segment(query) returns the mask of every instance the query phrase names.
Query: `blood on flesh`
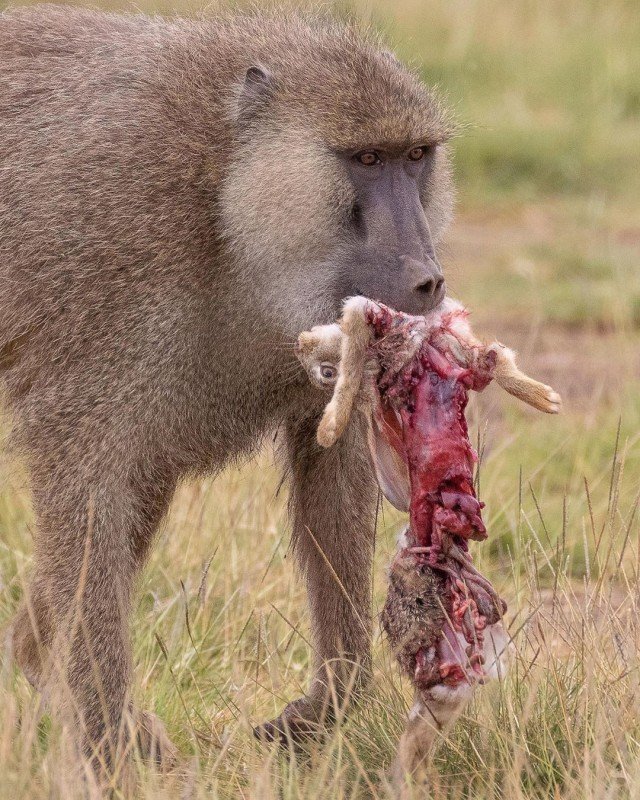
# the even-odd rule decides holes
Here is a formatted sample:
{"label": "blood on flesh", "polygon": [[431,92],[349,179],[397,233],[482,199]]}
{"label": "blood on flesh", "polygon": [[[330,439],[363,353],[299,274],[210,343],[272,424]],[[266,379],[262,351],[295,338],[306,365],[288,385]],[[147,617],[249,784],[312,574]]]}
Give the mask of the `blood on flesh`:
{"label": "blood on flesh", "polygon": [[[381,370],[378,381],[380,403],[375,411],[377,428],[407,466],[410,481],[409,526],[395,563],[403,569],[435,570],[445,576],[442,603],[446,620],[433,647],[418,640],[410,662],[414,682],[427,688],[436,681],[455,686],[464,681],[481,680],[483,676],[483,640],[485,627],[499,622],[507,607],[488,581],[475,568],[468,550],[468,540],[486,540],[487,534],[481,515],[483,504],[478,501],[474,488],[473,473],[477,457],[470,443],[465,415],[469,389],[480,391],[490,383],[495,362],[489,357],[475,360],[470,368],[459,364],[452,349],[446,346],[447,334],[455,340],[455,327],[451,318],[444,314],[439,328],[425,328],[425,336],[413,358],[398,372],[393,369],[393,342],[414,334],[415,319],[372,303],[368,310],[367,321],[373,331],[374,348],[380,355]],[[460,634],[466,646],[462,649]]]}

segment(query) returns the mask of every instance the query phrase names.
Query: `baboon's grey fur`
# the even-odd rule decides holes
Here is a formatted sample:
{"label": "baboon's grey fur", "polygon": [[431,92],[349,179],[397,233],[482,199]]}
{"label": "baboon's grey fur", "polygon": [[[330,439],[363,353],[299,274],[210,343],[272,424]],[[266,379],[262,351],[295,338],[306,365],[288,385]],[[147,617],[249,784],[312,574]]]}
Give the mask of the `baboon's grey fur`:
{"label": "baboon's grey fur", "polygon": [[[69,703],[90,747],[120,724],[128,695],[132,665],[127,630],[133,584],[178,481],[185,475],[210,471],[254,450],[266,433],[282,425],[291,475],[293,534],[309,592],[315,656],[310,695],[285,712],[292,721],[317,717],[326,698],[327,659],[340,685],[354,664],[366,672],[369,659],[372,532],[376,491],[357,421],[336,447],[324,452],[315,442],[315,429],[326,398],[304,375],[285,383],[295,360],[293,345],[299,332],[338,317],[349,266],[343,255],[352,243],[344,220],[355,197],[337,154],[375,145],[397,151],[418,141],[443,142],[450,128],[438,104],[411,72],[355,29],[293,15],[231,15],[214,19],[180,20],[43,6],[0,13],[0,375],[14,423],[13,440],[30,467],[38,530],[32,584],[16,623],[16,656],[35,686],[48,680],[51,652],[62,658]],[[419,194],[435,242],[448,219],[452,202],[446,146],[439,145]]]}

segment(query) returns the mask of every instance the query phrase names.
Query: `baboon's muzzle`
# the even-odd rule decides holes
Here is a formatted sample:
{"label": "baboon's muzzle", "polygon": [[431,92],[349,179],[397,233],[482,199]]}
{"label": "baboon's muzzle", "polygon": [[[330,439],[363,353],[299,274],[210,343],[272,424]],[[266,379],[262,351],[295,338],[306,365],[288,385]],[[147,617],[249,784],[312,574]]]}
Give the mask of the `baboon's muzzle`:
{"label": "baboon's muzzle", "polygon": [[358,223],[358,238],[355,247],[350,293],[360,294],[380,301],[406,313],[425,314],[441,302],[446,290],[444,276],[437,259],[428,224],[421,201],[418,182],[404,160],[390,160],[374,177],[355,176],[358,199],[357,215]]}

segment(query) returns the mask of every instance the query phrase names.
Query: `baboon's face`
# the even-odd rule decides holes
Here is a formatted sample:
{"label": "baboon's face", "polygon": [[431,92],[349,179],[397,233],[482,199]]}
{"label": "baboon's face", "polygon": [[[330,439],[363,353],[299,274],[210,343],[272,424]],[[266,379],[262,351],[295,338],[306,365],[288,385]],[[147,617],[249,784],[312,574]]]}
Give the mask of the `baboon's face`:
{"label": "baboon's face", "polygon": [[424,314],[440,302],[445,293],[445,279],[436,254],[436,242],[449,217],[452,196],[444,117],[433,99],[414,77],[384,55],[373,55],[367,65],[373,86],[364,85],[358,76],[339,79],[330,71],[285,88],[264,72],[249,71],[242,101],[246,110],[221,197],[226,233],[251,276],[249,290],[257,301],[266,301],[295,335],[310,324],[334,320],[343,299],[359,293],[410,314]]}
{"label": "baboon's face", "polygon": [[434,145],[416,143],[407,149],[393,151],[376,147],[342,155],[339,160],[350,185],[353,201],[344,225],[345,251],[336,261],[338,295],[345,296],[360,294],[383,302],[394,308],[413,314],[425,314],[440,302],[446,293],[444,276],[436,255],[434,243],[423,200],[430,192],[439,191],[434,165],[436,154]]}

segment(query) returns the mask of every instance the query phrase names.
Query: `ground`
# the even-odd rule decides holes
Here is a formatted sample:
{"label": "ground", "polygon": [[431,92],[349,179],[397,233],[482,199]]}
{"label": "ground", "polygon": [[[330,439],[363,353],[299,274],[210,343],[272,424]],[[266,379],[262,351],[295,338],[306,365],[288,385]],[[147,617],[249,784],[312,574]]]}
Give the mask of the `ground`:
{"label": "ground", "polygon": [[[503,684],[485,687],[439,750],[430,774],[435,798],[640,798],[640,690],[638,613],[640,449],[640,173],[639,12],[632,1],[563,0],[559,3],[439,2],[360,5],[429,79],[445,87],[466,128],[454,145],[460,198],[458,217],[443,247],[442,259],[452,292],[472,308],[475,329],[517,348],[523,368],[562,392],[566,408],[560,417],[547,417],[523,408],[492,386],[471,405],[472,434],[482,454],[478,480],[491,540],[473,548],[478,564],[509,602],[508,623],[516,648],[511,670]],[[254,742],[250,729],[305,689],[310,648],[304,595],[289,554],[285,490],[278,492],[279,473],[269,450],[252,463],[180,488],[141,584],[133,623],[138,701],[164,718],[187,763],[181,786],[141,768],[140,797],[358,798],[391,796],[385,777],[407,708],[409,692],[376,629],[373,689],[358,711],[305,765],[288,762]],[[23,677],[13,667],[8,646],[0,644],[0,799],[74,798],[77,794],[56,728]],[[0,457],[0,625],[5,631],[29,573],[33,531],[27,480],[18,465]],[[400,515],[386,507],[380,517],[376,537],[374,605],[379,612]]]}

